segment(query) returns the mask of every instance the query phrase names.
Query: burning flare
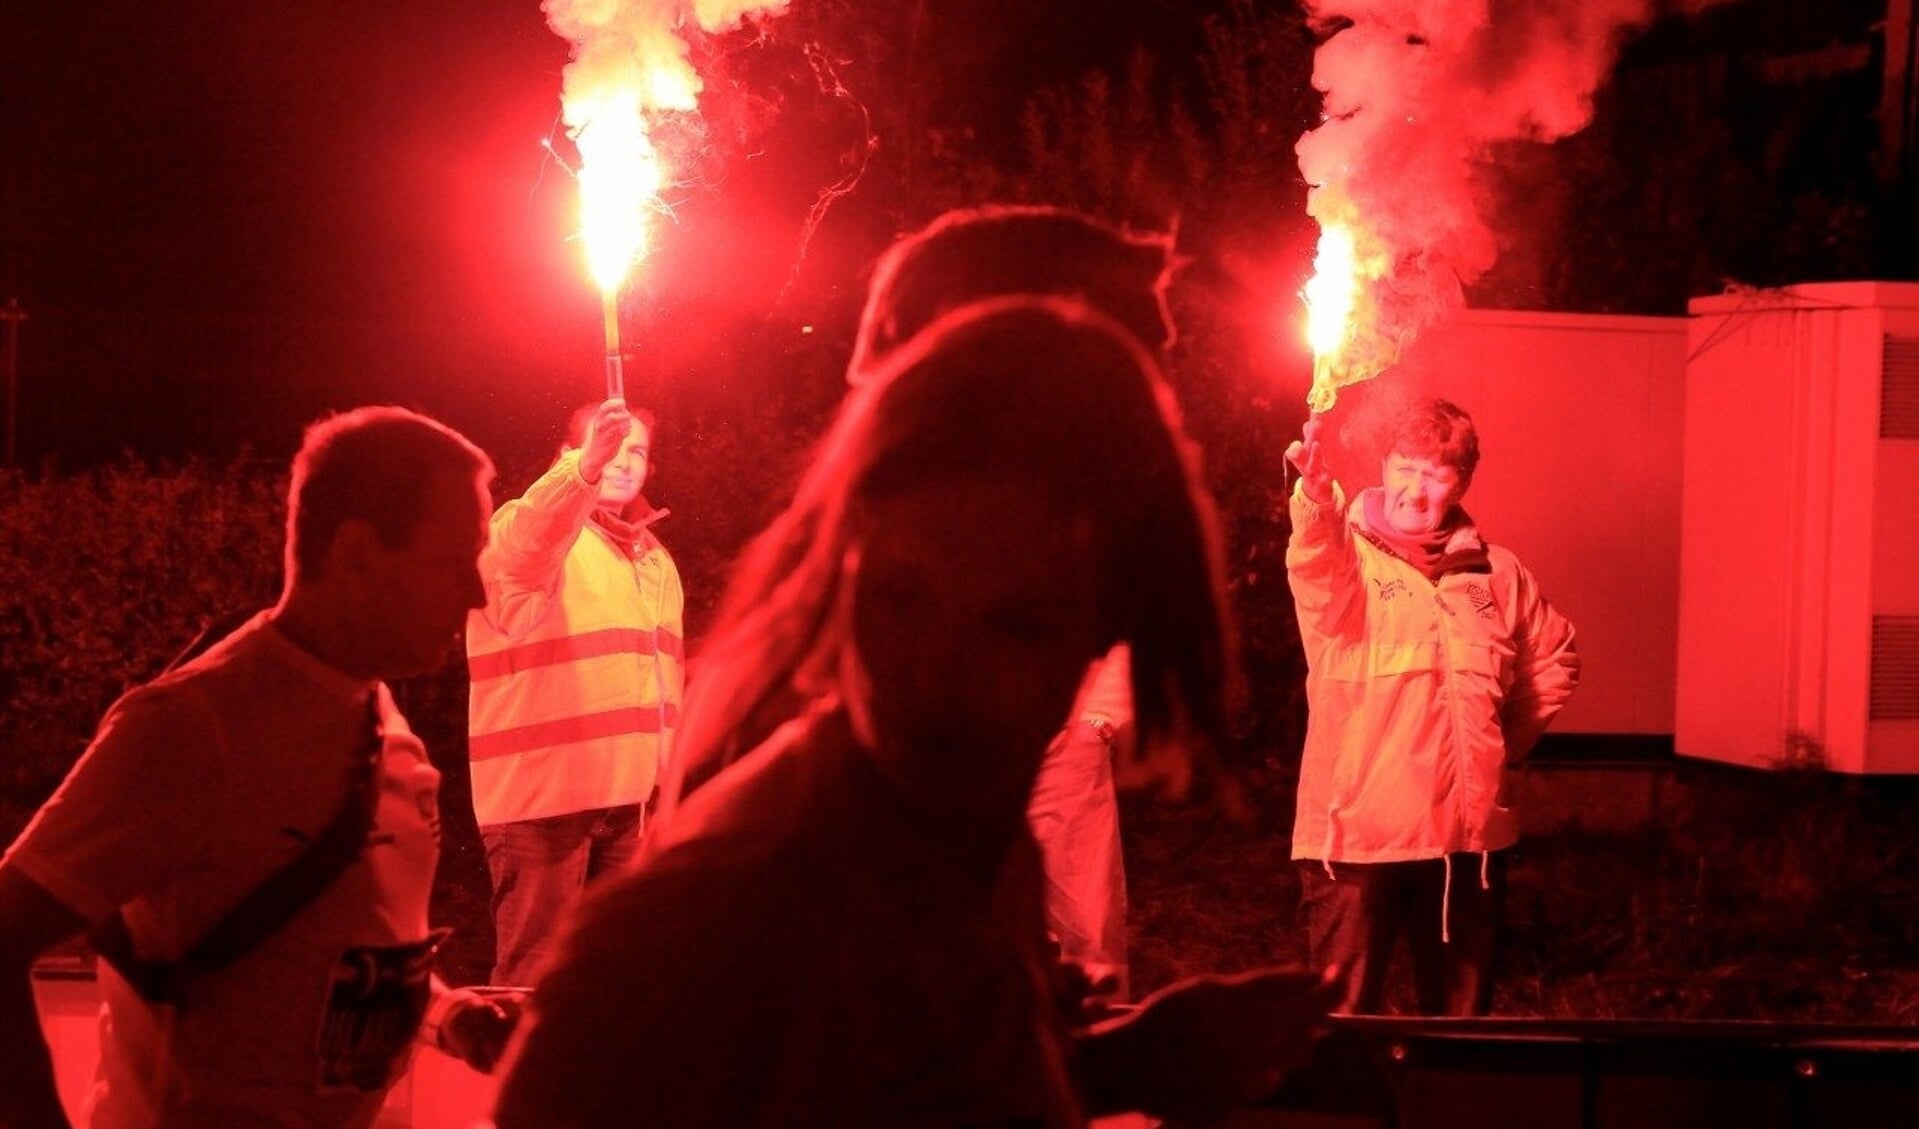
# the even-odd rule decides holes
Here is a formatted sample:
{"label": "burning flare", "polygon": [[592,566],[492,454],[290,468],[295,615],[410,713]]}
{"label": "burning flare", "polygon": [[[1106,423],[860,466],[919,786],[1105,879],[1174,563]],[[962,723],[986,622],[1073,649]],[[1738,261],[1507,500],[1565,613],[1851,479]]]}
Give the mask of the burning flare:
{"label": "burning flare", "polygon": [[1345,198],[1329,188],[1314,195],[1321,226],[1312,275],[1301,292],[1307,311],[1306,337],[1314,357],[1313,382],[1307,398],[1312,412],[1324,412],[1334,405],[1338,388],[1376,375],[1397,358],[1397,342],[1381,338],[1374,296],[1375,288],[1390,269],[1391,259],[1377,239],[1365,230],[1355,210]]}
{"label": "burning flare", "polygon": [[[1425,325],[1464,303],[1464,290],[1487,273],[1514,232],[1495,232],[1495,185],[1501,147],[1520,142],[1548,144],[1583,129],[1593,114],[1593,97],[1611,69],[1623,37],[1664,12],[1695,11],[1725,0],[1304,0],[1303,9],[1324,38],[1315,53],[1313,83],[1324,95],[1323,122],[1296,143],[1301,173],[1312,187],[1307,208],[1322,226],[1317,273],[1307,289],[1316,370],[1310,402],[1317,411],[1331,406],[1338,387],[1370,378],[1397,362],[1400,349]],[[1320,326],[1321,319],[1346,326],[1342,331]]]}
{"label": "burning flare", "polygon": [[1315,258],[1315,276],[1305,285],[1303,297],[1308,307],[1307,337],[1314,354],[1317,368],[1328,368],[1348,337],[1357,284],[1355,273],[1355,248],[1351,232],[1342,225],[1334,224],[1322,229]]}
{"label": "burning flare", "polygon": [[620,396],[617,296],[631,269],[648,251],[650,222],[670,173],[652,139],[652,128],[663,114],[696,114],[702,82],[688,59],[688,46],[679,29],[694,27],[707,35],[735,27],[751,17],[777,15],[788,0],[544,0],[548,26],[572,44],[572,60],[563,72],[562,117],[580,157],[581,229],[589,270],[602,293],[606,321],[609,396]]}
{"label": "burning flare", "polygon": [[581,230],[590,274],[603,293],[618,292],[631,266],[645,256],[649,240],[648,220],[665,178],[658,155],[649,138],[637,93],[617,90],[591,108],[573,133],[581,161],[579,174]]}

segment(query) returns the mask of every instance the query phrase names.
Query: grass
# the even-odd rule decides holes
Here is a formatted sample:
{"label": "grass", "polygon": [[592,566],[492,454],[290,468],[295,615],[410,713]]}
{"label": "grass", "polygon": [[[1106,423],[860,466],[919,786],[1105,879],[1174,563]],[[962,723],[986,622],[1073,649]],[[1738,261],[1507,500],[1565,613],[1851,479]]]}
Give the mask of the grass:
{"label": "grass", "polygon": [[[1510,873],[1506,941],[1494,1011],[1520,1017],[1739,1020],[1919,1026],[1919,779],[1851,778],[1804,768],[1764,772],[1686,762],[1676,770],[1677,800],[1658,824],[1605,832],[1571,830],[1531,836],[1516,849]],[[1235,823],[1205,809],[1129,801],[1125,810],[1135,978],[1141,991],[1202,970],[1232,971],[1304,957],[1303,931],[1294,923],[1299,885],[1290,859],[1291,777],[1270,766],[1250,777],[1251,818]],[[1406,1010],[1411,1002],[1401,974],[1388,1007]]]}

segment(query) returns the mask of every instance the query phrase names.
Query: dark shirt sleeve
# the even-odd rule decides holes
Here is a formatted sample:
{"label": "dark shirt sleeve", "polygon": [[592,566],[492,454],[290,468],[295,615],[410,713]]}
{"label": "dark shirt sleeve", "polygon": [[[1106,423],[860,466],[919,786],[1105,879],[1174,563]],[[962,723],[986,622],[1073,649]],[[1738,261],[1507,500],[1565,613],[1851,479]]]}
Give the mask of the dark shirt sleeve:
{"label": "dark shirt sleeve", "polygon": [[805,1124],[802,1112],[767,1110],[783,1024],[789,1019],[796,978],[792,952],[782,952],[781,931],[754,896],[730,899],[723,876],[654,865],[618,878],[590,896],[552,969],[537,986],[530,1023],[513,1057],[494,1112],[497,1129],[548,1129],[625,1124],[685,1127]]}

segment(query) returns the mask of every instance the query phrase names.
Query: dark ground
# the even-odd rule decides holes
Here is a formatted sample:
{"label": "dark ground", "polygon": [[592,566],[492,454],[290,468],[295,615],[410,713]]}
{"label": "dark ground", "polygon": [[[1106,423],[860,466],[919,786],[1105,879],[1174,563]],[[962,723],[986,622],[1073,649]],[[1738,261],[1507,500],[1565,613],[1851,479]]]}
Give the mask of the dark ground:
{"label": "dark ground", "polygon": [[[1919,1026],[1919,778],[1849,778],[1805,769],[1770,773],[1684,761],[1641,769],[1665,775],[1664,799],[1651,822],[1600,830],[1580,826],[1532,834],[1515,849],[1507,910],[1507,942],[1495,1010],[1500,1015],[1550,1018],[1751,1020]],[[1303,961],[1304,937],[1296,922],[1298,882],[1290,853],[1292,778],[1288,768],[1269,766],[1246,772],[1247,818],[1231,820],[1206,802],[1172,805],[1133,796],[1123,801],[1135,988],[1142,994],[1184,976]],[[450,836],[434,913],[457,931],[443,956],[443,972],[456,983],[482,980],[491,957],[485,871],[456,772],[445,800]],[[1395,993],[1388,1006],[1406,1007],[1410,999]],[[1606,787],[1622,792],[1635,782],[1623,779]]]}
{"label": "dark ground", "polygon": [[[1507,912],[1507,941],[1495,1012],[1508,1017],[1746,1021],[1919,1027],[1919,778],[1855,778],[1808,770],[1765,772],[1683,762],[1654,770],[1669,774],[1662,810],[1642,825],[1599,830],[1577,827],[1529,835],[1514,852]],[[1123,803],[1135,987],[1142,994],[1184,976],[1302,961],[1305,946],[1295,918],[1299,885],[1290,852],[1291,776],[1281,767],[1247,772],[1248,815],[1232,820],[1203,802],[1174,805],[1129,796]],[[455,929],[440,970],[454,984],[483,981],[492,956],[486,875],[461,776],[455,771],[443,800],[448,837],[434,904],[435,921]],[[0,838],[10,842],[31,812],[0,804]],[[1408,1005],[1404,993],[1389,996],[1389,1008]]]}

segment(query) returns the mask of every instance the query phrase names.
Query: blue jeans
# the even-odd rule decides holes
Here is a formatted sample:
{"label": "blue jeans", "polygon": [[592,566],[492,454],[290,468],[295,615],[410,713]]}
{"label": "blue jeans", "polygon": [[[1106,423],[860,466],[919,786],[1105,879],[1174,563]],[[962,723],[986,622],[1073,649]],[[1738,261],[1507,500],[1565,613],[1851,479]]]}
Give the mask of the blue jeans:
{"label": "blue jeans", "polygon": [[1306,923],[1311,964],[1320,969],[1337,963],[1345,978],[1345,997],[1337,1011],[1350,1014],[1376,1014],[1381,1011],[1387,974],[1400,939],[1408,946],[1418,1012],[1426,1015],[1479,1016],[1490,1012],[1499,927],[1507,881],[1507,851],[1494,851],[1487,860],[1485,887],[1481,882],[1481,854],[1452,854],[1449,883],[1446,859],[1371,864],[1333,863],[1335,878],[1329,878],[1319,860],[1300,860],[1301,907]]}
{"label": "blue jeans", "polygon": [[532,986],[549,957],[551,946],[577,904],[588,882],[630,864],[639,851],[643,808],[638,804],[496,825],[480,829],[491,879],[496,957],[491,980],[494,985]]}

